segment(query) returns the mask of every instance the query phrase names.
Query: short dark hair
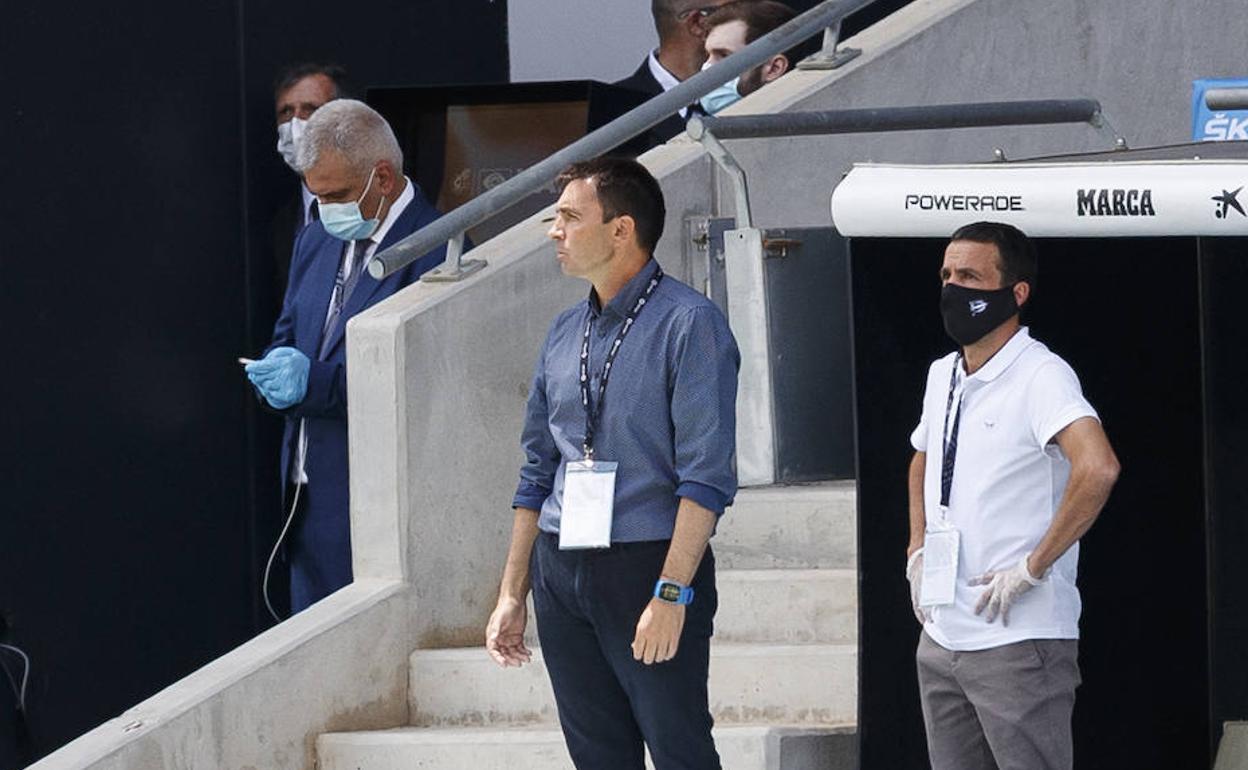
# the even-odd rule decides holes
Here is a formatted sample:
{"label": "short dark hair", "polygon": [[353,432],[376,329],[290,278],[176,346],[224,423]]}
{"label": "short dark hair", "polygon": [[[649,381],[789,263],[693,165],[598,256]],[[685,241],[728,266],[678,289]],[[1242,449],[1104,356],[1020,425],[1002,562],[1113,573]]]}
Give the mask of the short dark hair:
{"label": "short dark hair", "polygon": [[645,167],[636,161],[628,158],[605,156],[573,164],[564,169],[556,179],[560,192],[574,180],[592,180],[603,215],[604,222],[621,215],[629,215],[634,221],[638,244],[645,251],[652,254],[663,231],[666,213],[664,198],[660,185]]}
{"label": "short dark hair", "polygon": [[322,75],[328,78],[334,85],[334,98],[345,98],[351,96],[347,87],[347,75],[345,69],[338,65],[330,63],[324,63],[302,62],[284,67],[275,78],[273,91],[275,96],[279,96],[304,78],[315,75]]}
{"label": "short dark hair", "polygon": [[[743,21],[746,28],[745,41],[747,45],[776,29],[796,17],[796,11],[783,3],[772,0],[734,0],[719,7],[706,18],[705,25],[709,29],[734,21]],[[783,52],[791,67],[797,63],[798,57],[808,54],[809,43],[804,41]]]}
{"label": "short dark hair", "polygon": [[1034,292],[1037,272],[1036,250],[1031,240],[1019,229],[1010,224],[983,221],[961,226],[950,236],[950,241],[968,241],[995,245],[999,255],[998,266],[1002,276],[1002,286],[1010,286],[1019,282],[1027,282]]}

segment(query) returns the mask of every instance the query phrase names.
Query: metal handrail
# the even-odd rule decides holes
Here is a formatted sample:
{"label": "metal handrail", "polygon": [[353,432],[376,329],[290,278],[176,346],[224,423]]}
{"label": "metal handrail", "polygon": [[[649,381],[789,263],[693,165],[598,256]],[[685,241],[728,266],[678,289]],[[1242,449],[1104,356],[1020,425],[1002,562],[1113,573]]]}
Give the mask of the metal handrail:
{"label": "metal handrail", "polygon": [[378,279],[393,274],[440,244],[451,243],[446,264],[455,274],[459,273],[458,253],[464,232],[542,189],[567,165],[598,156],[641,134],[699,99],[720,85],[798,44],[821,30],[837,26],[842,19],[868,5],[875,0],[827,0],[753,42],[748,46],[569,145],[480,196],[453,210],[377,255],[368,266],[369,274]]}
{"label": "metal handrail", "polygon": [[1215,111],[1236,110],[1248,109],[1248,88],[1215,88],[1205,91],[1205,101],[1208,109]]}
{"label": "metal handrail", "polygon": [[743,170],[720,140],[725,139],[764,138],[919,130],[1070,123],[1087,123],[1114,136],[1115,147],[1125,149],[1125,140],[1115,134],[1098,101],[1090,99],[1030,100],[856,109],[722,117],[692,116],[687,124],[688,135],[700,142],[712,158],[727,175],[733,192],[737,228],[753,227],[747,179]]}
{"label": "metal handrail", "polygon": [[854,109],[724,117],[692,116],[688,122],[688,133],[697,141],[707,132],[719,139],[760,138],[938,129],[1067,123],[1095,123],[1101,119],[1101,104],[1091,99],[1033,100]]}

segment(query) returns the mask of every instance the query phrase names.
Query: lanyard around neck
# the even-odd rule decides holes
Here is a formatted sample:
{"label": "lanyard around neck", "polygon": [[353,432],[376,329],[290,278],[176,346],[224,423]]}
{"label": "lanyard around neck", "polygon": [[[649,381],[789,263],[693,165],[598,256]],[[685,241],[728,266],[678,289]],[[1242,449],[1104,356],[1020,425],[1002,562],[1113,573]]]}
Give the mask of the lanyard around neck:
{"label": "lanyard around neck", "polygon": [[959,352],[955,357],[950,379],[944,422],[942,430],[942,454],[941,499],[940,504],[942,511],[948,507],[957,452],[957,440],[959,428],[962,403],[962,398],[959,396],[957,409],[954,415],[952,432],[949,428],[949,418],[952,410],[957,380],[958,368],[961,364],[962,356]]}
{"label": "lanyard around neck", "polygon": [[584,332],[580,355],[579,377],[582,403],[586,416],[585,437],[583,447],[585,458],[592,460],[596,427],[602,408],[609,376],[616,356],[625,338],[632,328],[641,310],[653,295],[664,274],[661,269],[657,269],[646,288],[626,316],[620,330],[608,351],[599,381],[596,397],[591,406],[589,386],[589,348],[594,315],[590,313]]}

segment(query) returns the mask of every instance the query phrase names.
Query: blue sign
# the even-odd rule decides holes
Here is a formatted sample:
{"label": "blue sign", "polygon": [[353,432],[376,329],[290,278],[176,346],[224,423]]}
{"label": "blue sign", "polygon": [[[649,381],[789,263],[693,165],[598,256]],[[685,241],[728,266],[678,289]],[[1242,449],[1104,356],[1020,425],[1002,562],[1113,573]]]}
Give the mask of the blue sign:
{"label": "blue sign", "polygon": [[1194,141],[1226,141],[1237,140],[1248,141],[1248,110],[1230,110],[1214,112],[1207,107],[1205,100],[1206,91],[1219,88],[1248,88],[1248,79],[1201,79],[1193,81],[1193,99],[1192,103],[1193,129],[1192,137]]}

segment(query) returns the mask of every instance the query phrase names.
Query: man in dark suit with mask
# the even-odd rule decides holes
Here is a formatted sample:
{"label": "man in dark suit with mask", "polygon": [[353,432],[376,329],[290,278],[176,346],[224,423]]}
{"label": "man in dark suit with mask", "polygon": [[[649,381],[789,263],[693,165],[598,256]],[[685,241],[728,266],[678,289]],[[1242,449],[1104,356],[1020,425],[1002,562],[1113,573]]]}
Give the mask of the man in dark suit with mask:
{"label": "man in dark suit with mask", "polygon": [[307,226],[297,237],[283,309],[263,359],[247,365],[247,376],[263,399],[287,418],[281,454],[281,471],[291,509],[288,550],[291,567],[291,608],[296,613],[352,581],[349,515],[345,327],[348,319],[418,279],[421,274],[445,260],[444,247],[431,252],[394,274],[378,282],[365,269],[376,254],[435,220],[439,214],[410,179],[402,175],[403,155],[390,126],[376,111],[359,101],[339,98],[322,106],[308,119],[295,162],[319,204],[320,218]]}
{"label": "man in dark suit with mask", "polygon": [[[309,118],[320,106],[333,99],[348,96],[345,87],[346,72],[340,67],[330,64],[303,63],[286,67],[278,76],[274,85],[274,102],[278,139],[276,148],[286,165],[297,174],[296,161],[297,149]],[[298,194],[291,197],[275,213],[272,220],[270,238],[273,250],[275,301],[279,309],[285,293],[295,238],[304,227],[319,215],[315,197],[301,181]]]}
{"label": "man in dark suit with mask", "polygon": [[[726,2],[711,0],[652,0],[652,12],[660,46],[651,52],[632,75],[613,84],[653,96],[660,95],[698,72],[706,57],[704,42],[709,31],[705,18]],[[644,136],[646,148],[660,144],[683,132],[688,113],[687,107],[653,128]]]}

